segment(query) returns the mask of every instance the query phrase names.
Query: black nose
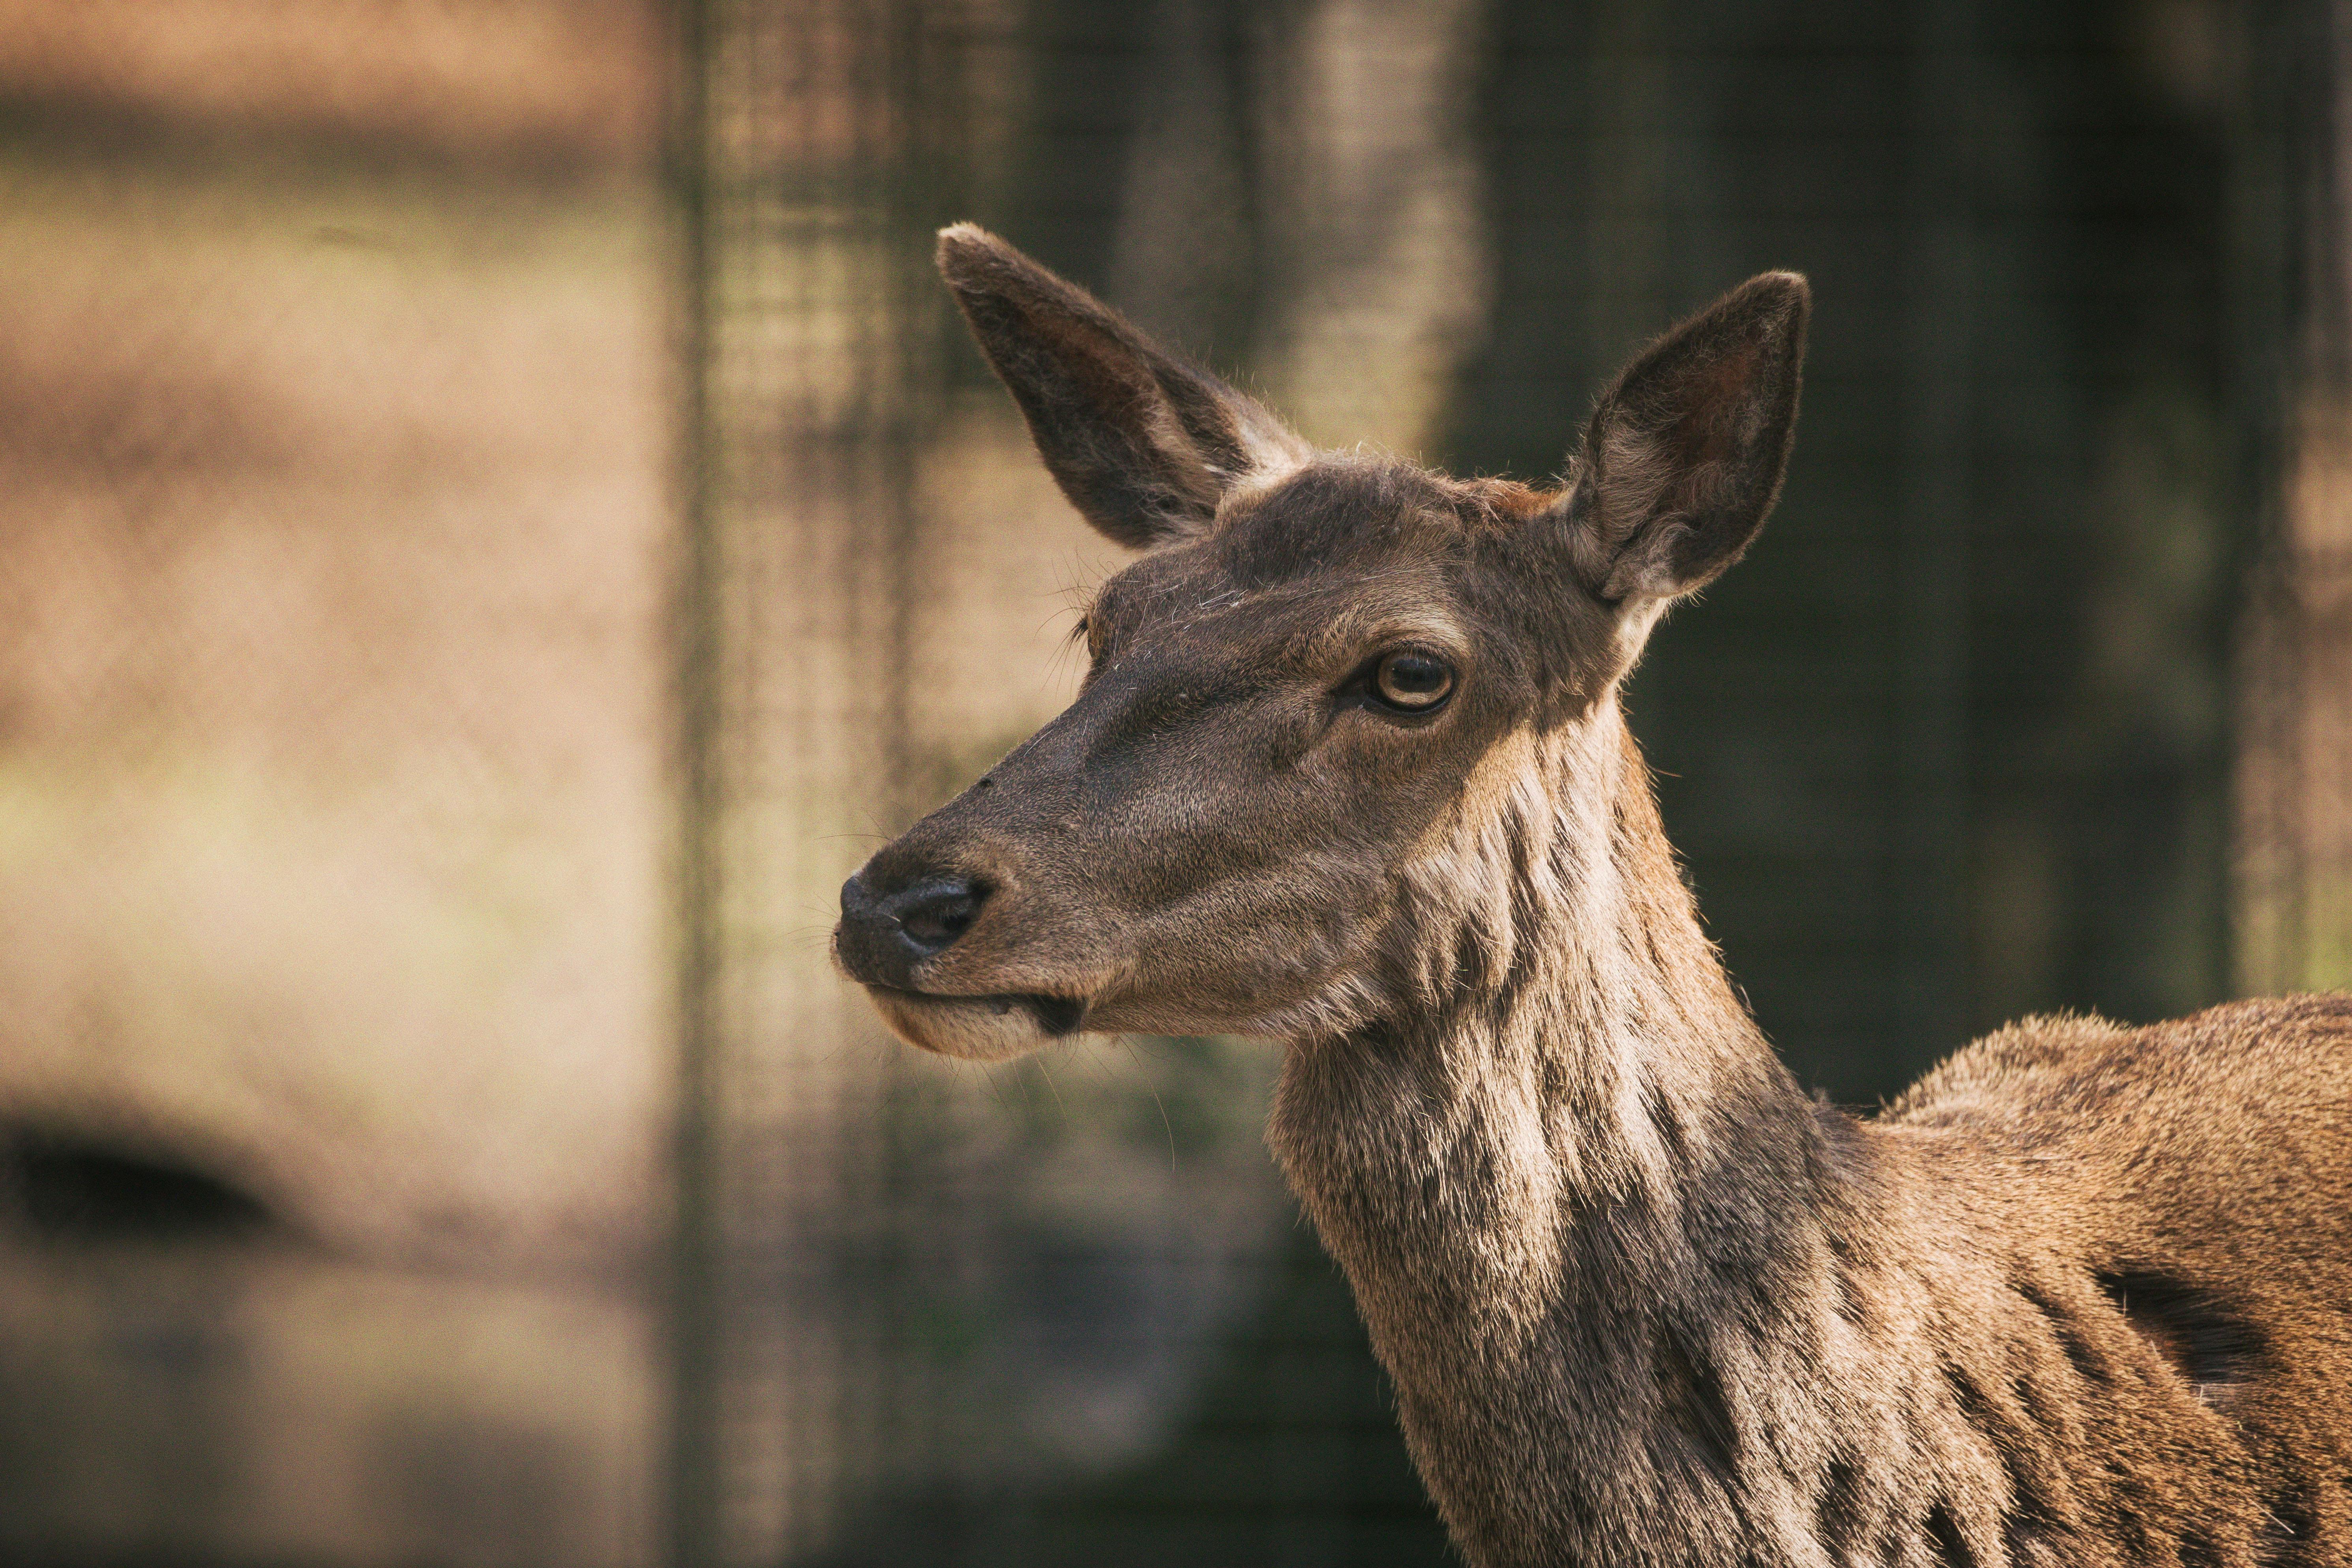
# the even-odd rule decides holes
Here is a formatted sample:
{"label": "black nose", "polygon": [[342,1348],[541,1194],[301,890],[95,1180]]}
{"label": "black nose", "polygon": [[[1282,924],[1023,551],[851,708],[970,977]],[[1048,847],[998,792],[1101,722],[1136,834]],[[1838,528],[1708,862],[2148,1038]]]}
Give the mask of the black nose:
{"label": "black nose", "polygon": [[896,923],[903,940],[925,957],[942,951],[961,938],[975,920],[984,898],[984,891],[968,879],[957,877],[923,883],[880,900],[879,912]]}
{"label": "black nose", "polygon": [[878,896],[858,877],[851,877],[842,889],[843,934],[855,933],[867,952],[895,948],[902,962],[928,958],[952,945],[973,923],[988,893],[985,886],[961,875],[934,876]]}

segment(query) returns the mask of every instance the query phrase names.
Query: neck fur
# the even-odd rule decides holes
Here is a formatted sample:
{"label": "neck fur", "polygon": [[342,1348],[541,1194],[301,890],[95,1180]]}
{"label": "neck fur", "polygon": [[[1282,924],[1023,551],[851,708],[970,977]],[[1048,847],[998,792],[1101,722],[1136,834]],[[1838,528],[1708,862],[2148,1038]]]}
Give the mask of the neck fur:
{"label": "neck fur", "polygon": [[1448,1522],[1477,1564],[1651,1560],[1623,1553],[1633,1521],[1664,1562],[1737,1560],[1745,1516],[1804,1500],[1757,1494],[1808,1486],[1760,1435],[1815,1424],[1778,1406],[1818,1386],[1824,1363],[1853,1350],[1837,1304],[1841,1219],[1864,1148],[1852,1123],[1801,1094],[1733,994],[1664,841],[1643,763],[1612,701],[1579,723],[1499,747],[1402,886],[1377,986],[1387,1005],[1368,1023],[1291,1043],[1268,1139],[1329,1248],[1350,1277],[1376,1349],[1395,1380],[1408,1442]]}

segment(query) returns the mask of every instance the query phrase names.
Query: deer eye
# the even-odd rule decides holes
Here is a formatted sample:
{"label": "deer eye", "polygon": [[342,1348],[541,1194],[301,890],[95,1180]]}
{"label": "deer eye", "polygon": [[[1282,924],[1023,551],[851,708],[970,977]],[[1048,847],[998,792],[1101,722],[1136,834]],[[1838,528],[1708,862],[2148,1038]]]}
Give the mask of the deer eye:
{"label": "deer eye", "polygon": [[1423,650],[1408,649],[1390,653],[1381,658],[1373,672],[1372,689],[1382,704],[1401,711],[1422,713],[1433,710],[1446,700],[1455,685],[1453,668],[1439,657]]}

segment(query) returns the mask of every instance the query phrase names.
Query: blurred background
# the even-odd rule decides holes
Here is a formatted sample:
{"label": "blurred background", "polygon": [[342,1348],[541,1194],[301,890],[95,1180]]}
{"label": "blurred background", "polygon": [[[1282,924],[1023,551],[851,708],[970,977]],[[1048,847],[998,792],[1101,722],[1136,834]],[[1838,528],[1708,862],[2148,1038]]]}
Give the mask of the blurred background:
{"label": "blurred background", "polygon": [[977,218],[1259,393],[1323,443],[1369,442],[1463,472],[1556,473],[1600,383],[1651,334],[1759,268],[1801,268],[1818,292],[1806,406],[1785,499],[1757,552],[1660,636],[1628,699],[1713,931],[1765,1027],[1805,1082],[1866,1108],[1976,1032],[2033,1009],[2154,1019],[2238,994],[2352,984],[2352,0],[4,0],[0,37],[0,1563],[77,1565],[1434,1564],[1449,1561],[1341,1283],[1286,1195],[1259,1140],[1277,1047],[1235,1040],[1100,1040],[996,1069],[915,1058],[829,973],[824,950],[839,879],[1067,699],[1074,604],[1118,562],[1055,493],[929,270],[932,229]]}

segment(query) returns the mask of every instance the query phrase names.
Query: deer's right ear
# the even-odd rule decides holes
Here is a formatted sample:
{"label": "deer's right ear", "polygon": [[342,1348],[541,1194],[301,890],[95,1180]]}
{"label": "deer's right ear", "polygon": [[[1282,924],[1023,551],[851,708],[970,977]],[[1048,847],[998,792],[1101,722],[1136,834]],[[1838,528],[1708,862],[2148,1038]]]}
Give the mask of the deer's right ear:
{"label": "deer's right ear", "polygon": [[1101,302],[976,226],[959,224],[940,233],[938,263],[983,353],[1021,407],[1041,458],[1066,495],[1097,531],[1130,548],[1146,549],[1204,531],[1226,491],[1241,482],[1274,478],[1303,464],[1311,449],[1255,400],[1163,350]]}
{"label": "deer's right ear", "polygon": [[1791,442],[1810,301],[1809,287],[1800,275],[1780,271],[1755,277],[1665,335],[1627,367],[1597,402],[1569,495],[1559,503],[1572,561],[1587,586],[1603,601],[1633,609],[1655,606],[1704,586],[1736,561],[1760,528],[1779,492]]}

